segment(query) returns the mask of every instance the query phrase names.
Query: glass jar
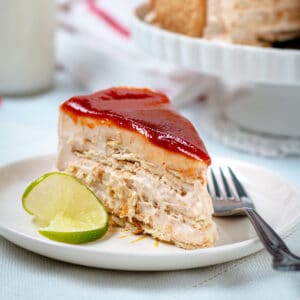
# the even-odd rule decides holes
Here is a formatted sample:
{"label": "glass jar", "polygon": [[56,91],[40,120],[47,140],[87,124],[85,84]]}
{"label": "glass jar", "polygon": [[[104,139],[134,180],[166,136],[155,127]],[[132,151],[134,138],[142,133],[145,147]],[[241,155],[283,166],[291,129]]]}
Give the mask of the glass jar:
{"label": "glass jar", "polygon": [[34,94],[48,89],[52,86],[54,75],[54,39],[55,17],[55,4],[54,0],[0,0],[0,95],[11,95],[18,96]]}

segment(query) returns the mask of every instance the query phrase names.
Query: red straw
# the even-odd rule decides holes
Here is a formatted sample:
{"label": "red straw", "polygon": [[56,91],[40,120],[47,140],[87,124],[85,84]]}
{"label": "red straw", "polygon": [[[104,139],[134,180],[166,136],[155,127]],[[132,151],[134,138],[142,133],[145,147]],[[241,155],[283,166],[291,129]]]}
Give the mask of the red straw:
{"label": "red straw", "polygon": [[128,29],[121,24],[111,15],[102,8],[99,5],[95,0],[87,0],[87,4],[90,11],[94,14],[99,17],[109,26],[114,30],[124,37],[129,38],[130,38],[130,33]]}

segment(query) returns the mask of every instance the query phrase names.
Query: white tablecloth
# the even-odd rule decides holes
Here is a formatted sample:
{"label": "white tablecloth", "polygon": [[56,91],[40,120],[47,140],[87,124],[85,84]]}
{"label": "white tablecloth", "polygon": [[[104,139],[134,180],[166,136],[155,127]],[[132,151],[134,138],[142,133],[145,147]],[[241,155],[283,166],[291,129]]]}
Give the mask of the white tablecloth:
{"label": "white tablecloth", "polygon": [[[0,299],[22,299],[26,300],[43,299],[123,299],[198,299],[254,299],[300,299],[300,273],[272,271],[271,260],[265,250],[256,254],[243,259],[216,266],[206,268],[172,272],[129,272],[104,270],[88,268],[55,261],[29,252],[14,245],[0,237]],[[39,154],[56,152],[57,106],[71,95],[85,93],[73,84],[67,74],[58,76],[54,89],[45,94],[25,99],[17,98],[5,98],[0,105],[0,165],[22,158]],[[220,155],[239,159],[267,167],[284,176],[300,188],[300,158],[292,158],[277,160],[259,158],[227,148],[210,140],[202,134],[211,155]],[[201,133],[201,104],[194,104],[181,111],[198,125],[198,129]],[[300,225],[294,232],[285,240],[295,252],[300,253]]]}

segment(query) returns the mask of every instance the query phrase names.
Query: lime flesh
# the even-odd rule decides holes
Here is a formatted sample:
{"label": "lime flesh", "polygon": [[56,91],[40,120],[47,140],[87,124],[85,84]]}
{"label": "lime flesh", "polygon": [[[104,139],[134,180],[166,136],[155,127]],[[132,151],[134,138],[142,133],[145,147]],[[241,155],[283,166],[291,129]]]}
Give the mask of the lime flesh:
{"label": "lime flesh", "polygon": [[61,242],[76,244],[85,243],[98,239],[104,235],[108,228],[108,215],[106,210],[101,202],[92,191],[72,176],[64,173],[55,172],[45,174],[30,184],[23,193],[22,200],[23,207],[27,212],[35,217],[35,222],[40,226],[39,233],[50,239]]}

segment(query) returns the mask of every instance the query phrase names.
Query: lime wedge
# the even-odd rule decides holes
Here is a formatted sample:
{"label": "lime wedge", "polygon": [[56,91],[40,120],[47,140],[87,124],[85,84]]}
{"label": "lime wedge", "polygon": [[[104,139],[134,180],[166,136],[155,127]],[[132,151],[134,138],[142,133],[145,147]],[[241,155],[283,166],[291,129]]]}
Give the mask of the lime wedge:
{"label": "lime wedge", "polygon": [[35,222],[40,226],[39,233],[50,239],[61,242],[76,244],[89,242],[100,238],[105,234],[108,228],[108,215],[106,210],[101,202],[92,191],[72,176],[64,173],[54,172],[45,174],[31,183],[24,192],[22,198],[22,203],[24,208],[27,212],[35,217]]}

